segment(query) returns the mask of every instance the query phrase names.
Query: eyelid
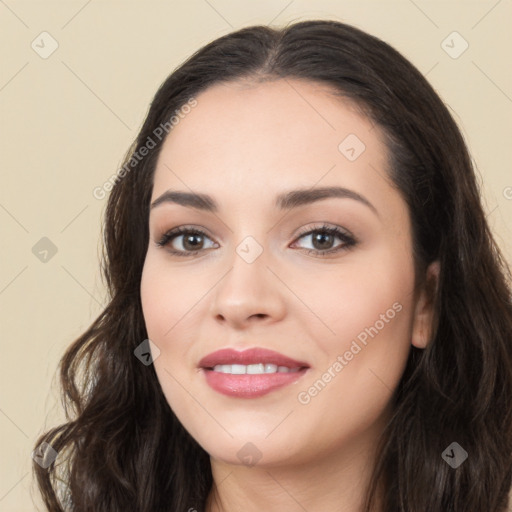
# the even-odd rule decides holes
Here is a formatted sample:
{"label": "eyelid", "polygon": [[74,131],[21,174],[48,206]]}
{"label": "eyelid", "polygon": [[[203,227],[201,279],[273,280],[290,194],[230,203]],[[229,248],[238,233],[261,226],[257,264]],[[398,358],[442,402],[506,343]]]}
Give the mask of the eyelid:
{"label": "eyelid", "polygon": [[[308,254],[313,253],[320,257],[328,255],[336,254],[349,249],[360,242],[351,232],[340,226],[324,222],[320,222],[303,228],[295,235],[291,246],[295,245],[301,238],[316,232],[322,232],[331,234],[343,242],[334,248],[322,250],[320,249],[310,249],[300,248]],[[160,248],[165,248],[173,241],[183,235],[193,233],[210,239],[215,244],[219,245],[212,236],[210,236],[207,229],[201,226],[189,225],[182,225],[166,231],[155,240],[155,245]],[[184,251],[172,249],[167,249],[171,254],[179,256],[193,256],[202,252],[208,252],[211,247],[206,249],[199,249],[195,251]]]}
{"label": "eyelid", "polygon": [[334,230],[339,232],[348,237],[355,239],[354,235],[348,230],[340,226],[326,222],[318,222],[300,229],[298,233],[295,236],[295,240],[305,235],[311,234],[312,232],[321,231],[325,231]]}
{"label": "eyelid", "polygon": [[296,244],[299,240],[316,232],[328,233],[338,238],[343,243],[333,248],[324,250],[316,249],[304,249],[308,254],[313,253],[321,256],[328,255],[335,255],[341,252],[349,249],[359,244],[359,239],[353,235],[350,231],[340,226],[325,222],[321,222],[301,229],[297,235],[295,235],[292,246]]}
{"label": "eyelid", "polygon": [[[190,225],[182,225],[168,230],[164,230],[162,234],[157,236],[155,241],[155,245],[159,247],[165,247],[172,240],[187,233],[194,233],[208,238],[215,243],[219,243],[214,240],[214,239],[209,233],[207,229],[202,226]],[[175,251],[182,253],[192,253],[192,251]]]}

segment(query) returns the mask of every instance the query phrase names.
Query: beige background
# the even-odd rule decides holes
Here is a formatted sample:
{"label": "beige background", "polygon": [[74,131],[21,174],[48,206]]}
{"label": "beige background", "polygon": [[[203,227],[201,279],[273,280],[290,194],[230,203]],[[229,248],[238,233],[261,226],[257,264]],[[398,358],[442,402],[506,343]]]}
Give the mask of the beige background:
{"label": "beige background", "polygon": [[[423,72],[450,107],[465,136],[480,173],[488,218],[508,259],[512,263],[512,176],[509,151],[512,139],[511,2],[507,0],[451,1],[403,0],[399,1],[289,0],[257,1],[211,0],[171,1],[28,1],[0,0],[0,51],[1,173],[0,202],[1,241],[0,300],[2,329],[0,368],[0,511],[34,511],[33,498],[39,504],[30,473],[30,452],[37,436],[62,418],[55,383],[56,365],[66,346],[76,338],[100,312],[105,296],[99,273],[100,222],[107,201],[94,199],[92,191],[115,172],[143,120],[151,98],[162,81],[187,56],[212,39],[243,26],[319,18],[347,21],[391,43]],[[441,44],[455,30],[470,46],[457,58],[450,57]],[[44,263],[31,250],[42,237],[48,237],[58,250]],[[52,49],[50,36],[39,36],[45,30],[59,44],[55,52],[43,60],[40,53]],[[462,49],[463,40],[448,38],[452,54]]]}

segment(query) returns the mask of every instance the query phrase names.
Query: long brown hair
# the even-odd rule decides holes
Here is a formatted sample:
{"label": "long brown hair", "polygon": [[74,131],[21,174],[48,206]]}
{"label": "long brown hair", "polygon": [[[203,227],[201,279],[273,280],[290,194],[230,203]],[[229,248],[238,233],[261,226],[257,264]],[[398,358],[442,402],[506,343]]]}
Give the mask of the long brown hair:
{"label": "long brown hair", "polygon": [[[263,26],[248,27],[218,38],[196,52],[167,78],[155,95],[142,128],[130,150],[109,197],[105,215],[102,271],[109,294],[109,303],[92,325],[69,347],[60,364],[62,393],[68,421],[40,436],[36,446],[46,441],[59,455],[47,469],[34,462],[34,472],[48,511],[113,512],[136,510],[140,512],[204,510],[205,500],[213,484],[209,457],[178,421],[165,399],[152,365],[144,366],[134,355],[135,348],[147,338],[140,300],[140,282],[148,241],[148,213],[155,164],[164,138],[154,136],[182,106],[212,84],[243,79],[257,80],[300,79],[326,84],[342,96],[354,100],[386,135],[391,181],[407,202],[412,222],[416,278],[421,284],[428,263],[440,260],[439,285],[435,294],[436,312],[434,337],[424,351],[411,346],[408,363],[395,395],[394,414],[384,432],[364,510],[373,510],[377,489],[382,489],[382,512],[505,512],[512,476],[512,306],[510,296],[511,273],[491,233],[481,203],[472,163],[463,139],[447,108],[417,69],[388,44],[356,28],[339,22],[315,20],[291,24],[279,30]],[[443,451],[456,441],[469,455],[456,469],[443,460]],[[148,152],[140,150],[150,138],[156,145]]]}

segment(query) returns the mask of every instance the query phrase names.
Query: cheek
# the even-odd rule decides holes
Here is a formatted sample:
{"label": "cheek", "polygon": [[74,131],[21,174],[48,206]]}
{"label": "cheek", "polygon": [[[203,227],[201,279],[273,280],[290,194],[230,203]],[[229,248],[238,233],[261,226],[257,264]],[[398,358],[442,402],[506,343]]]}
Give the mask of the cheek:
{"label": "cheek", "polygon": [[173,381],[170,375],[174,375],[180,368],[176,362],[185,360],[186,351],[189,344],[182,335],[180,321],[183,321],[190,307],[190,301],[186,296],[192,293],[190,288],[182,285],[176,272],[171,272],[148,257],[145,264],[142,275],[140,293],[144,320],[148,337],[158,348],[160,352],[158,357],[154,361],[155,370],[165,395],[169,396],[169,389]]}
{"label": "cheek", "polygon": [[[302,296],[307,298],[307,303],[313,315],[308,315],[309,323],[315,328],[311,330],[311,337],[320,341],[325,353],[344,348],[356,337],[364,343],[365,339],[374,339],[389,340],[404,337],[411,325],[412,309],[412,292],[414,284],[414,271],[412,259],[406,251],[402,253],[385,247],[382,251],[369,252],[363,256],[359,255],[337,269],[333,267],[313,276],[309,274],[299,280],[295,278],[295,289]],[[303,322],[306,328],[308,322]]]}
{"label": "cheek", "polygon": [[202,274],[196,270],[191,276],[191,270],[177,267],[173,268],[159,255],[148,253],[142,273],[140,291],[143,314],[148,337],[160,349],[160,356],[154,360],[154,367],[166,398],[172,408],[186,409],[187,394],[180,385],[186,385],[194,375],[196,360],[194,341],[198,336],[199,323],[194,320],[207,316],[205,294],[215,283],[214,277]]}
{"label": "cheek", "polygon": [[148,253],[142,274],[140,291],[143,314],[148,338],[159,347],[160,353],[154,361],[154,368],[163,393],[168,404],[181,421],[189,427],[193,422],[188,413],[190,407],[184,387],[190,378],[186,373],[185,363],[187,354],[190,344],[182,334],[180,322],[191,308],[193,295],[196,303],[199,296],[185,279],[185,273],[172,271],[161,264]]}
{"label": "cheek", "polygon": [[167,312],[172,310],[172,303],[168,302],[172,299],[172,294],[167,292],[167,277],[165,273],[160,273],[150,264],[146,263],[143,270],[141,281],[141,301],[144,319],[147,331],[148,337],[156,342],[161,339],[165,333],[171,326],[170,322],[171,318],[168,317]]}
{"label": "cheek", "polygon": [[173,269],[158,257],[148,253],[142,274],[140,292],[144,318],[149,337],[153,336],[157,340],[165,341],[172,338],[176,327],[187,315],[193,314],[193,308],[197,306],[205,292],[206,280],[191,277],[188,270]]}
{"label": "cheek", "polygon": [[[309,289],[308,304],[315,314],[302,324],[307,339],[315,340],[319,350],[315,368],[308,383],[312,386],[319,379],[318,392],[326,388],[352,388],[352,396],[362,400],[373,392],[380,392],[379,387],[394,389],[400,380],[410,350],[413,312],[413,290],[414,272],[412,262],[406,253],[405,257],[390,252],[387,258],[385,252],[371,261],[359,260],[357,268],[348,266],[316,281],[315,287]],[[334,399],[326,395],[320,401]],[[325,286],[319,286],[321,279],[325,279]]]}
{"label": "cheek", "polygon": [[[339,284],[335,293],[328,294],[328,299],[318,294],[312,306],[330,330],[315,323],[315,328],[308,332],[306,337],[316,341],[319,356],[313,372],[295,393],[300,413],[296,418],[317,418],[310,433],[318,448],[328,451],[334,444],[343,442],[369,428],[389,411],[391,397],[399,382],[404,371],[411,345],[410,341],[413,307],[411,292],[413,273],[406,261],[399,265],[395,260],[394,265],[384,264],[356,272],[339,273]],[[302,327],[309,329],[306,321]]]}

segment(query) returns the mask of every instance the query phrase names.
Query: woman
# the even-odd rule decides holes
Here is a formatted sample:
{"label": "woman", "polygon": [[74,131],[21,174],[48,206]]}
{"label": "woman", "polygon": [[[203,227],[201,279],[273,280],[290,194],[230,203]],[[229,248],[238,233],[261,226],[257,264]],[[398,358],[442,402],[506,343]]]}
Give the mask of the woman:
{"label": "woman", "polygon": [[47,510],[142,511],[327,510],[397,512],[443,511],[506,512],[512,472],[512,311],[509,286],[510,272],[486,223],[468,150],[447,108],[418,71],[389,45],[351,26],[332,21],[306,21],[277,30],[261,26],[245,28],[209,43],[173,72],[157,92],[143,126],[116,179],[106,210],[104,276],[112,299],[102,314],[68,350],[61,363],[63,393],[69,407],[69,422],[41,436],[37,444],[59,454],[53,464],[33,464]]}

